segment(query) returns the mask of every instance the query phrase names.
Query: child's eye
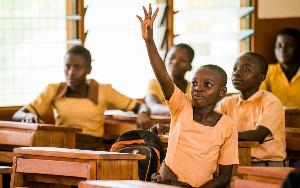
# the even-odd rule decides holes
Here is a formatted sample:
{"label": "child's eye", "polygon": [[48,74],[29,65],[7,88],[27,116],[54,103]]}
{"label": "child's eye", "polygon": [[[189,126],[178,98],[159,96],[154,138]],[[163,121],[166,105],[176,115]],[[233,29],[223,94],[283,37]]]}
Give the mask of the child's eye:
{"label": "child's eye", "polygon": [[81,70],[81,66],[75,66],[76,71],[77,70]]}
{"label": "child's eye", "polygon": [[233,71],[236,71],[238,69],[235,67],[234,66]]}
{"label": "child's eye", "polygon": [[214,86],[210,83],[205,83],[205,86],[207,87],[211,87]]}
{"label": "child's eye", "polygon": [[251,70],[248,68],[244,68],[245,73],[246,72],[249,72]]}
{"label": "child's eye", "polygon": [[197,82],[193,81],[192,81],[191,85],[193,86],[197,85]]}

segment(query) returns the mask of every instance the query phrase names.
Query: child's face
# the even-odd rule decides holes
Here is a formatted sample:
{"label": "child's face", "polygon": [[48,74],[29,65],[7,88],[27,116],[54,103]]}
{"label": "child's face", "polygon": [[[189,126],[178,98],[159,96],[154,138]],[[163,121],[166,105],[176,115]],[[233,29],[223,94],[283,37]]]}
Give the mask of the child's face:
{"label": "child's face", "polygon": [[215,106],[215,105],[219,99],[225,95],[227,91],[227,87],[222,87],[220,83],[221,78],[220,74],[216,71],[206,67],[203,67],[196,71],[192,80],[191,88],[191,92],[193,104],[197,107],[204,107],[212,105]]}
{"label": "child's face", "polygon": [[300,44],[298,44],[298,42],[294,37],[287,35],[281,35],[277,36],[275,47],[275,55],[277,59],[279,62],[280,63],[288,64],[297,62],[299,61],[300,51]]}
{"label": "child's face", "polygon": [[265,75],[261,74],[261,67],[258,62],[256,58],[249,55],[242,55],[237,59],[233,69],[232,76],[232,81],[234,88],[242,92],[249,91],[256,91],[259,87],[261,83],[264,79]]}
{"label": "child's face", "polygon": [[73,87],[75,87],[85,82],[86,80],[86,75],[90,73],[91,71],[91,66],[88,65],[88,63],[82,55],[76,54],[67,54],[65,58],[65,66],[64,70],[66,81],[68,86]]}
{"label": "child's face", "polygon": [[187,50],[183,48],[175,48],[173,47],[168,53],[166,59],[166,64],[168,72],[169,75],[173,78],[184,78],[185,75],[187,71],[190,71],[192,67],[191,64],[191,59],[189,55]]}

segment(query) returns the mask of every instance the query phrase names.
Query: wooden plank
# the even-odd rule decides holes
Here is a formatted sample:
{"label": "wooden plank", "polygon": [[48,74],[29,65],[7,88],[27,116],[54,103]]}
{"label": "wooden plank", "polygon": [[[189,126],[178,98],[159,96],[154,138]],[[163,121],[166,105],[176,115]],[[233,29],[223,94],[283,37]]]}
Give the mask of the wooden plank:
{"label": "wooden plank", "polygon": [[268,183],[255,181],[251,180],[240,179],[238,178],[234,178],[230,184],[230,187],[233,188],[281,188],[281,185]]}
{"label": "wooden plank", "polygon": [[91,181],[84,181],[79,183],[79,188],[174,188],[174,186],[163,184],[156,183],[152,182],[141,181],[137,180],[104,180],[106,181],[100,180],[95,180]]}
{"label": "wooden plank", "polygon": [[58,161],[46,160],[32,159],[28,159],[18,158],[17,161],[17,167],[16,172],[21,173],[30,173],[41,174],[54,175],[67,176],[89,178],[95,179],[95,174],[92,174],[88,171],[90,170],[92,165],[96,166],[95,165],[95,163],[82,163],[76,162]]}
{"label": "wooden plank", "polygon": [[300,151],[300,138],[296,138],[286,137],[286,150],[299,151]]}
{"label": "wooden plank", "polygon": [[[60,184],[67,185],[73,185],[77,186],[78,185],[80,181],[85,181],[86,179],[87,178],[76,177],[62,176],[58,176],[39,174],[24,174],[24,181],[29,182],[36,187],[42,187],[36,182],[43,183],[53,184],[57,184],[62,185]],[[53,186],[50,188],[54,187],[56,186]],[[49,188],[49,185],[48,186]]]}
{"label": "wooden plank", "polygon": [[97,180],[137,180],[139,179],[138,174],[138,161],[136,160],[99,160],[98,163]]}
{"label": "wooden plank", "polygon": [[63,131],[76,132],[80,132],[83,131],[79,128],[70,127],[59,125],[59,126],[51,124],[30,123],[21,122],[5,121],[4,121],[0,121],[0,128],[12,129],[29,130],[48,130]]}
{"label": "wooden plank", "polygon": [[33,133],[29,132],[9,131],[11,130],[1,130],[0,133],[0,144],[12,145],[23,146],[31,146],[31,144]]}
{"label": "wooden plank", "polygon": [[15,154],[24,154],[40,156],[46,156],[61,157],[66,158],[87,159],[105,159],[109,160],[120,159],[135,159],[139,160],[144,159],[147,157],[145,155],[135,154],[130,154],[114,152],[102,151],[81,150],[77,149],[60,148],[52,147],[22,147],[18,148],[15,148],[14,151]]}
{"label": "wooden plank", "polygon": [[282,184],[285,179],[288,175],[289,173],[295,170],[295,168],[287,167],[263,167],[245,166],[239,166],[238,171],[239,174],[242,175],[243,179],[253,180],[262,182],[278,184]]}
{"label": "wooden plank", "polygon": [[14,153],[12,152],[4,151],[0,151],[0,162],[8,163],[12,163],[14,155]]}

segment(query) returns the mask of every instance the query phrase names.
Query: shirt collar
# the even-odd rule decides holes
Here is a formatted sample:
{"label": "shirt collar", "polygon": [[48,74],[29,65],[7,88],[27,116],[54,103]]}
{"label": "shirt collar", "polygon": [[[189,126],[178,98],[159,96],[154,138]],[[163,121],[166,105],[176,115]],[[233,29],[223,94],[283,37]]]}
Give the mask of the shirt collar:
{"label": "shirt collar", "polygon": [[[90,79],[91,80],[87,80],[87,82],[89,85],[89,87],[87,97],[89,99],[95,104],[97,105],[98,103],[98,84],[96,80]],[[55,98],[54,96],[53,102],[66,97],[66,95],[68,87],[66,83],[67,82],[61,82],[56,93]]]}
{"label": "shirt collar", "polygon": [[246,100],[243,100],[240,95],[239,93],[237,104],[236,102],[235,108],[236,107],[242,103],[243,102],[250,101],[248,102],[253,101],[262,96],[262,90],[259,90],[251,96]]}

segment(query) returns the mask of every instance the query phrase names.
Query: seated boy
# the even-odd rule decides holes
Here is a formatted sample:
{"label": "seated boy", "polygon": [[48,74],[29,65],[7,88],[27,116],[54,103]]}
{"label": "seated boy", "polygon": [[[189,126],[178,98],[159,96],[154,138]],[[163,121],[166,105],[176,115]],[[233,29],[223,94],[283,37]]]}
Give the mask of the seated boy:
{"label": "seated boy", "polygon": [[294,28],[286,28],[281,30],[277,35],[275,46],[275,55],[277,59],[278,63],[274,64],[270,64],[267,75],[265,81],[261,84],[260,89],[269,91],[279,98],[283,105],[287,107],[300,109],[300,67],[299,69],[300,61],[300,31]]}
{"label": "seated boy", "polygon": [[[195,73],[192,80],[192,84],[190,89],[192,98],[185,94],[173,83],[171,78],[167,72],[164,62],[160,57],[153,39],[153,29],[152,25],[158,11],[158,8],[152,16],[152,10],[150,4],[148,13],[144,6],[144,21],[141,17],[137,16],[141,23],[142,36],[145,41],[151,65],[159,83],[170,111],[171,115],[171,122],[169,138],[168,151],[165,160],[158,173],[152,175],[152,181],[160,183],[192,187],[224,187],[229,183],[232,171],[233,164],[238,164],[238,148],[237,131],[234,122],[226,115],[218,113],[214,110],[215,105],[219,99],[225,95],[227,90],[226,86],[227,76],[225,71],[221,68],[215,65],[205,65],[199,68]],[[219,164],[219,173],[217,177],[213,178],[213,174],[217,168],[217,164]]]}
{"label": "seated boy", "polygon": [[[191,64],[194,57],[194,51],[189,45],[182,43],[179,44],[175,45],[168,51],[165,61],[168,73],[170,76],[173,82],[182,92],[188,94],[191,98],[190,89],[191,83],[185,79],[185,74],[193,68]],[[158,83],[157,79],[153,79],[149,81],[147,94],[145,97],[145,101],[147,105],[151,110],[151,114],[164,115],[169,115],[170,112],[164,100],[163,94]]]}
{"label": "seated boy", "polygon": [[238,131],[238,139],[242,141],[256,141],[260,142],[259,148],[251,148],[252,164],[254,166],[284,166],[283,161],[286,157],[285,128],[285,118],[284,114],[285,112],[281,103],[278,98],[268,91],[260,90],[259,89],[260,84],[264,81],[268,68],[268,63],[266,59],[259,54],[252,52],[246,52],[237,59],[232,72],[232,82],[235,88],[240,91],[239,95],[226,98],[217,109],[219,111],[231,117],[236,123]]}

